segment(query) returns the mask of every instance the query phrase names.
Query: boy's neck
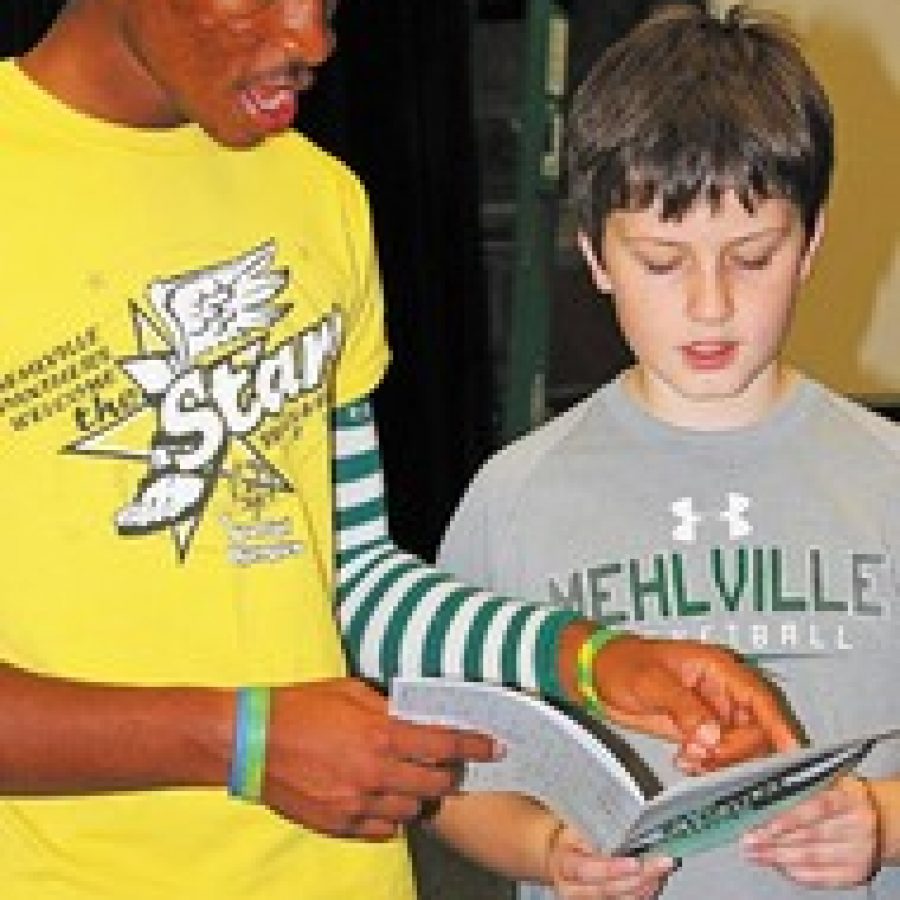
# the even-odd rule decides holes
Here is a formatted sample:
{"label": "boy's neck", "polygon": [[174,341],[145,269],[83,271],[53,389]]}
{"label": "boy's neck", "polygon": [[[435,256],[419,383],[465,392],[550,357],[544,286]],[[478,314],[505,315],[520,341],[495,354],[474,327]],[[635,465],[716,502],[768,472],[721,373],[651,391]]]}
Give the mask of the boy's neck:
{"label": "boy's neck", "polygon": [[767,419],[776,407],[780,405],[800,382],[802,376],[794,369],[784,364],[774,364],[756,377],[752,383],[735,396],[696,399],[679,393],[664,381],[638,364],[624,373],[622,384],[628,396],[652,417],[679,428],[702,431],[722,431],[755,425]]}

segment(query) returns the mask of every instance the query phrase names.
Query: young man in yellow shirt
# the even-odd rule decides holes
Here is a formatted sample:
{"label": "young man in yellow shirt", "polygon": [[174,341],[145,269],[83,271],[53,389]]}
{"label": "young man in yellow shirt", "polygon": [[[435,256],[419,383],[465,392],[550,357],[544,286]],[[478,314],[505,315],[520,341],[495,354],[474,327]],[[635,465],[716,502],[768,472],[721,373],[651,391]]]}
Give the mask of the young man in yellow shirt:
{"label": "young man in yellow shirt", "polygon": [[[0,307],[0,492],[4,505],[0,619],[0,871],[8,900],[94,898],[409,898],[414,890],[398,828],[453,789],[460,761],[490,758],[496,749],[488,738],[392,721],[381,695],[348,671],[386,681],[399,670],[500,680],[575,700],[575,655],[597,628],[584,618],[470,590],[396,549],[387,536],[379,456],[367,398],[387,366],[380,282],[364,193],[349,171],[288,128],[318,65],[333,51],[332,4],[313,0],[71,0],[44,39],[21,59],[0,64],[0,189],[8,223],[0,234],[0,268],[7,298]],[[675,739],[684,765],[709,766],[793,743],[773,695],[729,653],[712,647],[619,637],[602,650],[603,632],[594,642],[593,675],[612,719]]]}

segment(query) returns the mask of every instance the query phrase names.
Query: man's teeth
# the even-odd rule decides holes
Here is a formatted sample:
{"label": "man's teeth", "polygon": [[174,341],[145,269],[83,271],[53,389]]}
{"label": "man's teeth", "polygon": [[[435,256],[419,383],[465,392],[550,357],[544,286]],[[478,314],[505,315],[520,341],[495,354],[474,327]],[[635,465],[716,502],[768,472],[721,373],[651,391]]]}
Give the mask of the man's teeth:
{"label": "man's teeth", "polygon": [[283,89],[267,96],[255,94],[253,99],[260,109],[267,112],[272,112],[281,108],[290,98],[290,91]]}
{"label": "man's teeth", "polygon": [[282,109],[288,104],[293,103],[294,90],[288,87],[272,88],[249,88],[243,92],[244,101],[249,107],[265,113],[273,113]]}

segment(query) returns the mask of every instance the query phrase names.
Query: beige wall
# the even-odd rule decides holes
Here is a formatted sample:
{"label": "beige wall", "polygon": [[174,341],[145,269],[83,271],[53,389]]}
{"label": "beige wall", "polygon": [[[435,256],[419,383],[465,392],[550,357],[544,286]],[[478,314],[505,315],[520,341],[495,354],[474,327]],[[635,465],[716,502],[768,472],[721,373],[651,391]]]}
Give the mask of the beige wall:
{"label": "beige wall", "polygon": [[802,300],[787,352],[802,368],[845,393],[869,396],[889,395],[900,398],[900,0],[751,0],[753,7],[778,9],[791,21],[808,56],[832,97],[837,123],[837,167],[825,244],[814,274]]}

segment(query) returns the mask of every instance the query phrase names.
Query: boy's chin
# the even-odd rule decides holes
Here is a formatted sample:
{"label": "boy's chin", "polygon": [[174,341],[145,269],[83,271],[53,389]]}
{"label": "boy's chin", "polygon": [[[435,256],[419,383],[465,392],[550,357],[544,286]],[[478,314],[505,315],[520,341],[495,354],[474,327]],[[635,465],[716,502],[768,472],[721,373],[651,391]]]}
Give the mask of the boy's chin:
{"label": "boy's chin", "polygon": [[656,374],[649,377],[639,370],[632,383],[632,393],[651,415],[678,427],[715,430],[732,428],[756,423],[766,417],[781,395],[774,383],[771,389],[758,383],[753,375],[742,376],[738,372],[698,373],[678,373],[668,377]]}

